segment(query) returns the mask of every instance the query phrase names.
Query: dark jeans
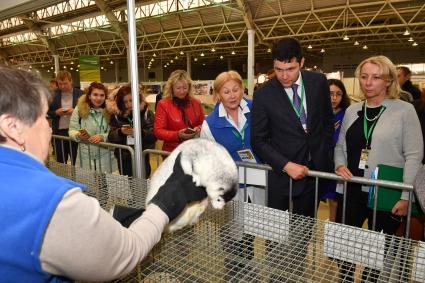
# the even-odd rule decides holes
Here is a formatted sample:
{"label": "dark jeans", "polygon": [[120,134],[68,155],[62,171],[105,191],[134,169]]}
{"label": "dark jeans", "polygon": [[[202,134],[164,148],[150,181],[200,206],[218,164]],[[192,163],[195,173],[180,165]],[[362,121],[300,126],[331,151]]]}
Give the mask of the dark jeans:
{"label": "dark jeans", "polygon": [[[68,156],[71,156],[71,161],[72,165],[75,165],[77,155],[78,147],[78,143],[74,142],[75,141],[70,141],[58,139],[54,139],[54,145],[56,157],[56,161],[61,163],[65,163],[66,164],[68,160]],[[62,129],[54,132],[55,135],[58,135],[68,137],[68,129]]]}

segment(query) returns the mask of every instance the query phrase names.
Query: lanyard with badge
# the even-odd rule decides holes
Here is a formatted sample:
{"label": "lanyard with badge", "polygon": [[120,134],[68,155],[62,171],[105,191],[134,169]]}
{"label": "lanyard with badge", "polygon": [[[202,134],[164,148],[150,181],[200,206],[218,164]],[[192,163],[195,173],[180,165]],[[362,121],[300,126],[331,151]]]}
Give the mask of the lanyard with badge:
{"label": "lanyard with badge", "polygon": [[245,131],[245,130],[247,127],[247,122],[242,129],[241,132],[239,132],[234,129],[231,130],[235,137],[241,142],[242,146],[243,149],[236,151],[243,162],[247,162],[256,163],[256,161],[254,155],[250,149],[245,147],[244,137]]}
{"label": "lanyard with badge", "polygon": [[99,133],[101,133],[103,129],[103,125],[104,119],[103,115],[101,115],[101,122],[99,123],[96,117],[95,112],[96,111],[91,111],[90,114],[92,117],[95,123],[99,130]]}
{"label": "lanyard with badge", "polygon": [[[385,106],[382,106],[381,109],[378,114],[372,119],[367,118],[366,109],[366,101],[364,104],[363,126],[363,128],[364,136],[366,140],[366,144],[365,148],[361,150],[359,165],[359,169],[363,169],[363,171],[366,167],[368,157],[370,149],[369,141],[373,131],[379,118],[383,112],[386,108]],[[368,124],[367,121],[373,122],[369,129]]]}
{"label": "lanyard with badge", "polygon": [[[135,138],[132,136],[131,135],[127,135],[127,137],[126,144],[129,145],[134,145],[135,143]],[[133,127],[133,119],[131,119],[128,115],[127,119],[131,127]]]}

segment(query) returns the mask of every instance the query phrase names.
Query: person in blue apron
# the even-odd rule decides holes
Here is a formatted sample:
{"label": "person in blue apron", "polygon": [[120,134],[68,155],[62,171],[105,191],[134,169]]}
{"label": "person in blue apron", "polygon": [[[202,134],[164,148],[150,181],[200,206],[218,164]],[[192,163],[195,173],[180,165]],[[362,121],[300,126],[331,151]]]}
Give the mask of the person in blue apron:
{"label": "person in blue apron", "polygon": [[[95,282],[111,281],[130,273],[147,255],[160,238],[164,227],[182,212],[187,203],[204,199],[207,195],[204,187],[196,187],[191,176],[184,173],[180,162],[175,162],[174,170],[144,211],[125,213],[133,217],[123,217],[122,209],[114,209],[113,217],[101,208],[97,200],[83,193],[85,185],[57,176],[43,164],[48,159],[49,147],[52,131],[47,121],[48,101],[53,97],[39,75],[21,70],[0,66],[0,159],[0,179],[2,195],[0,225],[0,275],[1,281],[21,283],[58,282],[69,282],[73,280]],[[118,223],[114,218],[124,221]]]}

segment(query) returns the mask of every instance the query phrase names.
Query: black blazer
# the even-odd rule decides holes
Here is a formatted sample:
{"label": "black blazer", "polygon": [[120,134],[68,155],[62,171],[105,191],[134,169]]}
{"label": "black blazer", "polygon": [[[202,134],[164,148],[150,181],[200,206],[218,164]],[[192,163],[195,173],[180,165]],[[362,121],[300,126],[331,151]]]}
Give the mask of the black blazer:
{"label": "black blazer", "polygon": [[[333,158],[332,137],[334,129],[333,124],[333,114],[330,99],[330,93],[326,78],[323,74],[303,71],[301,73],[305,90],[307,109],[307,134],[304,130],[281,83],[274,77],[257,90],[254,94],[251,117],[251,144],[255,153],[265,162],[269,164],[273,169],[269,174],[269,190],[280,190],[285,195],[289,195],[289,176],[282,172],[283,168],[289,161],[308,166],[312,169],[323,171],[333,171]],[[293,182],[293,196],[299,195],[304,189],[306,178]]]}
{"label": "black blazer", "polygon": [[[55,92],[53,100],[49,107],[47,115],[52,119],[52,130],[54,135],[58,130],[60,116],[56,115],[55,111],[60,108],[62,107],[61,104],[62,93],[60,89],[59,89],[55,91]],[[81,96],[83,92],[77,88],[73,88],[73,99],[72,106],[74,109],[76,105],[79,97]]]}

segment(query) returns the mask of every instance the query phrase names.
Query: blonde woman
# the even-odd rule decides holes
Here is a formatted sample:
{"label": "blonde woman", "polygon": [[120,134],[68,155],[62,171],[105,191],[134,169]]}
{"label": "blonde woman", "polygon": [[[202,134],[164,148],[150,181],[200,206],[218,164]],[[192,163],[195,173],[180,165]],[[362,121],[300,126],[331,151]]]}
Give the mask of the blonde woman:
{"label": "blonde woman", "polygon": [[[396,69],[392,62],[385,56],[376,56],[363,60],[357,68],[355,73],[365,100],[347,107],[341,128],[339,139],[335,148],[335,163],[336,173],[346,179],[357,176],[370,178],[371,174],[379,164],[384,164],[404,168],[403,183],[412,184],[416,174],[421,165],[423,154],[423,142],[419,120],[412,105],[399,99],[400,90],[398,85]],[[368,188],[354,183],[348,183],[345,219],[345,224],[362,227],[364,221],[368,218],[368,227],[372,229],[373,212],[368,206]],[[377,211],[375,229],[391,235],[395,233],[400,224],[401,217],[407,215],[408,201],[408,192],[403,192],[400,200],[396,203],[390,212]],[[342,220],[343,197],[341,193],[338,197],[337,222]],[[343,265],[342,269],[345,278],[353,278],[353,265]],[[365,272],[372,272],[371,278],[377,278],[379,272],[365,268]]]}
{"label": "blonde woman", "polygon": [[154,127],[154,133],[157,138],[164,141],[162,149],[166,151],[172,151],[182,142],[193,138],[199,134],[201,126],[204,120],[204,112],[201,105],[201,102],[193,97],[193,83],[187,72],[183,70],[177,70],[172,72],[164,88],[163,99],[160,100],[156,108]]}

